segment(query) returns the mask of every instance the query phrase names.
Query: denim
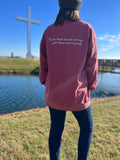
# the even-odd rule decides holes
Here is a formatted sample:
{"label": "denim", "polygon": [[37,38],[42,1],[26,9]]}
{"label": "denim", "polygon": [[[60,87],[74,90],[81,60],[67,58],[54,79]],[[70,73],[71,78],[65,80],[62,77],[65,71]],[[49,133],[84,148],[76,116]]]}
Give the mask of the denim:
{"label": "denim", "polygon": [[[81,111],[72,111],[72,112],[78,123],[80,128],[80,132],[78,142],[78,160],[87,160],[88,155],[91,142],[93,129],[93,118],[92,114],[91,105],[86,109]],[[49,150],[50,160],[59,160],[60,151],[61,143],[61,139],[64,128],[65,121],[66,115],[66,111],[58,110],[54,109],[50,107],[49,108],[51,120],[51,124],[49,136]]]}

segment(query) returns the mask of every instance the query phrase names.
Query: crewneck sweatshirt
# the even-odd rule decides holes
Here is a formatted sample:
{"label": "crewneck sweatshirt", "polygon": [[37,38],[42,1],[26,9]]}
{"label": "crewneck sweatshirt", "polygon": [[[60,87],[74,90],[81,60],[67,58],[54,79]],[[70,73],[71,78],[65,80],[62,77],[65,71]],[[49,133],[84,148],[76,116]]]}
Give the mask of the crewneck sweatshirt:
{"label": "crewneck sweatshirt", "polygon": [[40,45],[40,66],[39,79],[41,84],[45,85],[45,101],[46,105],[50,107],[58,110],[71,111],[80,111],[85,109],[90,106],[90,91],[95,89],[97,85],[98,77],[98,65],[97,44],[96,35],[92,26],[89,24],[81,20],[73,22],[66,21],[61,25],[56,26],[53,24],[47,27],[43,34]]}

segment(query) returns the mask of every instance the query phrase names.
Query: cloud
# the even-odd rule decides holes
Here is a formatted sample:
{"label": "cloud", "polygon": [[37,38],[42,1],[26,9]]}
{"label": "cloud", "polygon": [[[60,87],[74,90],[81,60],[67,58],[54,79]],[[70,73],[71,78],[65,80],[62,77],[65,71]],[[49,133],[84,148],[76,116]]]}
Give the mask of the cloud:
{"label": "cloud", "polygon": [[111,49],[113,49],[117,47],[120,47],[120,33],[117,35],[113,35],[106,33],[102,36],[98,37],[98,40],[101,41],[100,51],[103,52],[107,51]]}

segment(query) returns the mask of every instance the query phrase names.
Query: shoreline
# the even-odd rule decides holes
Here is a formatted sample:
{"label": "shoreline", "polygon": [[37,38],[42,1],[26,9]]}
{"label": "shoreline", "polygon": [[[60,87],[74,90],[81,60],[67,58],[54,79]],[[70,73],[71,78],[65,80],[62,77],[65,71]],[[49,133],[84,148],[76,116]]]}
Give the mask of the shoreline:
{"label": "shoreline", "polygon": [[[0,58],[0,75],[11,75],[9,74],[18,75],[16,74],[21,75],[37,75],[39,74],[40,66],[40,61],[36,61],[32,59],[28,59],[14,58]],[[101,66],[101,62],[98,67],[99,67],[98,71],[100,72],[98,73],[116,73],[114,72],[115,66],[111,71],[110,64],[108,62],[108,60],[106,60],[106,65],[104,64],[106,66]],[[118,68],[120,67],[118,64]],[[107,65],[109,64],[109,66]],[[116,67],[117,69],[117,66]]]}
{"label": "shoreline", "polygon": [[[39,72],[31,71],[32,70],[22,71],[9,70],[5,71],[6,70],[2,71],[4,70],[0,71],[0,75],[39,75]],[[22,70],[22,69],[21,68],[21,70]]]}
{"label": "shoreline", "polygon": [[[26,114],[30,112],[38,112],[40,109],[42,111],[48,109],[48,106],[44,106],[46,107],[40,107],[42,108],[38,107],[26,110],[21,111],[17,111],[10,113],[0,114],[0,118],[2,117],[15,116],[13,115],[23,114],[21,113]],[[120,99],[120,95],[116,95],[114,96],[106,97],[94,98],[90,99],[91,105],[94,105],[100,103],[98,104],[102,103],[105,103],[111,101],[113,98],[113,100],[116,99]],[[71,111],[66,111],[69,112]]]}
{"label": "shoreline", "polygon": [[19,74],[23,75],[27,74],[25,75],[32,74],[38,74],[38,73],[40,69],[40,62],[38,61],[36,61],[32,59],[25,59],[9,58],[0,58],[0,74]]}
{"label": "shoreline", "polygon": [[[0,75],[39,75],[39,72],[38,71],[34,71],[35,70],[19,71],[19,70],[15,70],[13,69],[13,70],[2,70],[0,71]],[[109,72],[109,71],[100,71],[98,72],[100,75],[101,73],[115,73],[115,72]],[[23,70],[22,68],[21,70]],[[118,72],[118,73],[120,73]],[[117,74],[117,73],[116,74]]]}

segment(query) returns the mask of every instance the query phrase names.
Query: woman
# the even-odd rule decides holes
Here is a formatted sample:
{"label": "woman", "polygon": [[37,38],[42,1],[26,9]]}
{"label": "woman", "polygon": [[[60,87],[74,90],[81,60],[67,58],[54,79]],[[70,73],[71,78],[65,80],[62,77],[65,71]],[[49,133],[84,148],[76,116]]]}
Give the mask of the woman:
{"label": "woman", "polygon": [[82,0],[59,0],[60,10],[56,19],[55,23],[47,27],[43,35],[40,46],[40,68],[39,77],[41,84],[45,85],[45,100],[46,104],[49,108],[51,120],[51,125],[49,137],[49,148],[50,160],[58,160],[60,151],[61,139],[62,134],[64,127],[66,111],[71,111],[77,120],[80,128],[80,133],[78,143],[78,160],[87,160],[88,155],[92,137],[93,125],[93,120],[90,102],[90,91],[96,88],[97,84],[98,70],[97,45],[95,33],[91,25],[83,21],[79,17],[79,10],[81,6]]}

